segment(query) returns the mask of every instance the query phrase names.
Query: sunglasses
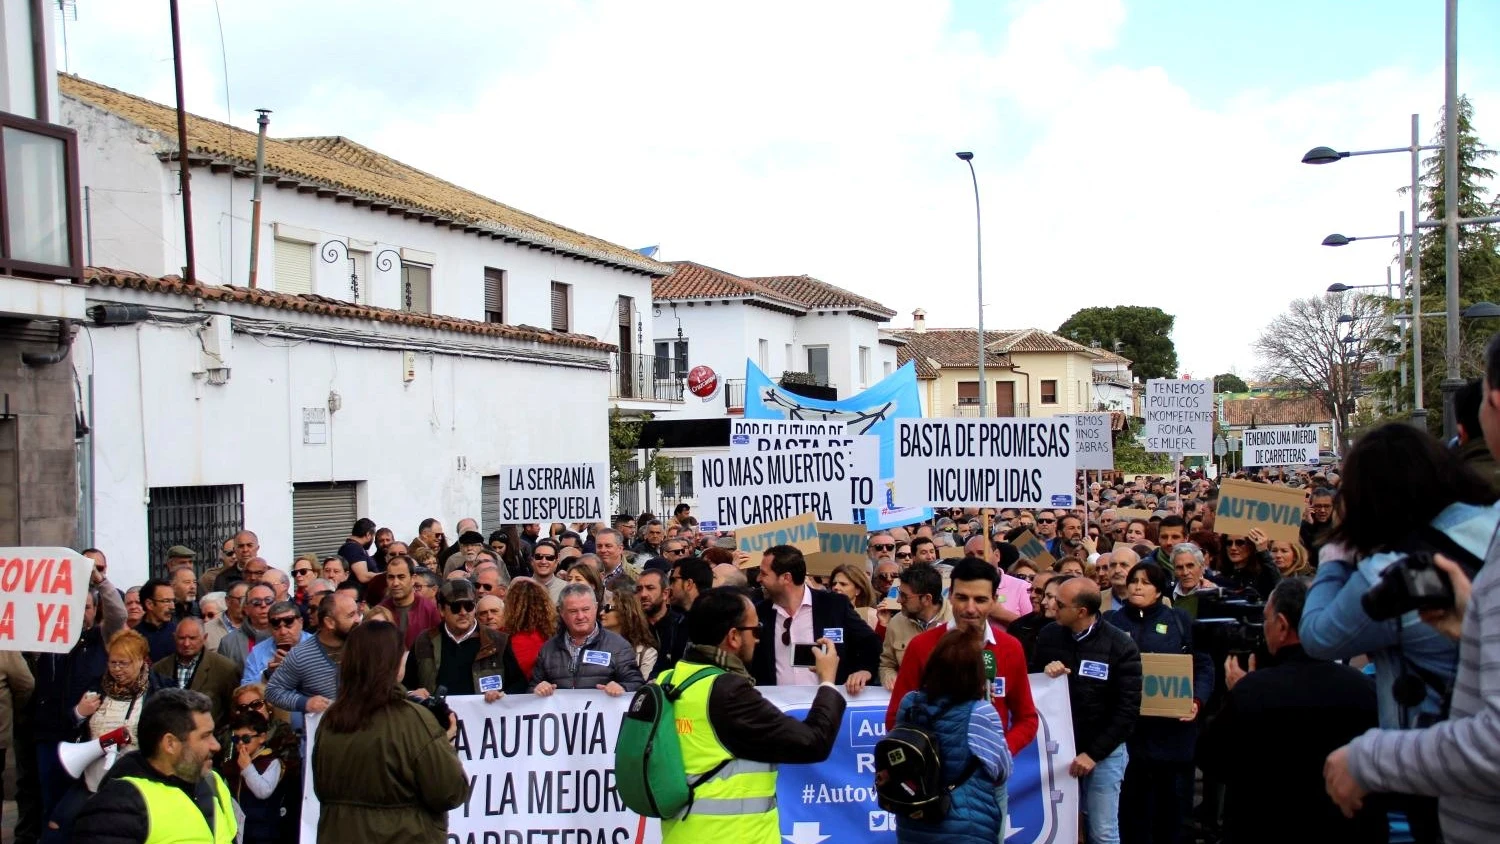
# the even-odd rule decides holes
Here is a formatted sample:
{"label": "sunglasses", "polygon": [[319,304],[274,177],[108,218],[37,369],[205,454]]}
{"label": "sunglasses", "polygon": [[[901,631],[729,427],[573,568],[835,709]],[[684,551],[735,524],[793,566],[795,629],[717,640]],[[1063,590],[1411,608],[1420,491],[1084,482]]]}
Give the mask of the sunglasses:
{"label": "sunglasses", "polygon": [[491,584],[481,583],[476,583],[475,587],[477,591],[488,593],[494,590],[495,586]]}
{"label": "sunglasses", "polygon": [[450,611],[456,614],[468,613],[473,612],[476,606],[476,602],[459,600],[450,602],[446,605]]}
{"label": "sunglasses", "polygon": [[871,544],[869,548],[879,551],[892,550],[895,548],[895,544]]}
{"label": "sunglasses", "polygon": [[1247,539],[1235,538],[1227,540],[1227,545],[1232,547],[1237,546],[1250,546],[1253,544]]}
{"label": "sunglasses", "polygon": [[912,559],[912,554],[908,552],[899,552],[895,554],[895,559]]}
{"label": "sunglasses", "polygon": [[259,710],[263,710],[265,706],[264,700],[258,700],[254,701],[235,705],[235,711],[243,712]]}
{"label": "sunglasses", "polygon": [[556,555],[533,554],[532,560],[551,561],[558,559]]}
{"label": "sunglasses", "polygon": [[1051,524],[1056,523],[1057,519],[1036,519],[1037,524]]}
{"label": "sunglasses", "polygon": [[792,644],[792,640],[790,630],[793,620],[790,616],[784,620],[783,629],[781,635],[781,641],[784,646],[789,646]]}
{"label": "sunglasses", "polygon": [[293,576],[299,577],[308,575],[312,573],[312,569],[308,568],[300,568],[292,570]]}
{"label": "sunglasses", "polygon": [[613,612],[615,607],[611,604],[604,604],[601,609],[601,614]]}
{"label": "sunglasses", "polygon": [[270,625],[274,628],[290,628],[297,624],[300,619],[294,616],[292,617],[286,617],[270,619]]}
{"label": "sunglasses", "polygon": [[252,599],[245,601],[249,606],[256,607],[270,607],[274,602],[274,600],[269,598],[263,598],[261,599]]}

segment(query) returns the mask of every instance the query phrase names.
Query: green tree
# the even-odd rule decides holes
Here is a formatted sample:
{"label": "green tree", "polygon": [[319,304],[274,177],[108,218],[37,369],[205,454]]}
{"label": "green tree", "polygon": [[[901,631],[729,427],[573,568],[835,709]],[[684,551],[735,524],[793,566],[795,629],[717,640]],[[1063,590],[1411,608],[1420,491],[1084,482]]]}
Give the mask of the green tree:
{"label": "green tree", "polygon": [[1145,378],[1168,378],[1177,376],[1178,358],[1170,336],[1176,318],[1156,307],[1118,306],[1084,308],[1075,313],[1058,328],[1057,333],[1084,345],[1098,344],[1102,348],[1113,350],[1132,361],[1132,371],[1135,376]]}
{"label": "green tree", "polygon": [[[1473,129],[1473,107],[1465,96],[1458,101],[1456,120],[1458,135],[1458,210],[1461,217],[1491,216],[1500,210],[1500,201],[1490,199],[1486,183],[1494,178],[1495,172],[1483,164],[1497,154],[1480,141]],[[1459,289],[1460,309],[1481,301],[1500,301],[1500,228],[1474,225],[1459,228]],[[1441,383],[1446,373],[1446,318],[1423,319],[1424,404],[1429,410],[1429,428],[1436,433],[1441,430]],[[1441,228],[1432,228],[1421,234],[1421,288],[1424,311],[1444,310],[1447,286],[1445,233]],[[1423,193],[1420,207],[1427,219],[1442,220],[1448,184],[1441,149],[1426,158],[1420,182]],[[1497,326],[1490,320],[1466,320],[1460,324],[1460,370],[1463,378],[1482,374],[1482,345]],[[1433,142],[1441,146],[1446,140],[1444,120],[1440,117]],[[1410,387],[1399,399],[1399,411],[1411,408]],[[1410,348],[1398,367],[1409,372],[1413,360]],[[1400,310],[1410,311],[1407,303]]]}
{"label": "green tree", "polygon": [[621,486],[634,486],[649,475],[658,490],[673,483],[673,467],[670,459],[660,454],[659,443],[657,447],[648,449],[645,462],[632,465],[632,461],[637,459],[640,448],[640,436],[645,423],[654,419],[651,413],[645,413],[639,416],[626,416],[617,408],[611,408],[609,415],[609,462],[611,493],[617,495]]}
{"label": "green tree", "polygon": [[1114,468],[1125,474],[1163,474],[1172,470],[1168,454],[1147,452],[1140,438],[1144,424],[1130,421],[1125,429],[1113,432]]}
{"label": "green tree", "polygon": [[1249,392],[1249,387],[1239,376],[1233,373],[1224,373],[1213,377],[1213,388],[1215,393],[1229,392],[1234,393],[1242,393]]}

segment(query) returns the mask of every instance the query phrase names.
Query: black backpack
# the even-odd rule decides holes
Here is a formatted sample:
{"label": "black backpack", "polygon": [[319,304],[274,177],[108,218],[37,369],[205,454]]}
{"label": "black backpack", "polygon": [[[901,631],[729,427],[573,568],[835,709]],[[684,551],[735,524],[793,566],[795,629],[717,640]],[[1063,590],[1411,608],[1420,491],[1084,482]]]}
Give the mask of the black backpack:
{"label": "black backpack", "polygon": [[978,757],[972,755],[959,777],[953,783],[944,783],[943,764],[936,737],[931,728],[924,710],[914,707],[910,712],[911,722],[898,724],[876,744],[874,755],[875,783],[878,804],[882,810],[906,819],[934,823],[941,821],[950,809],[952,792],[962,785],[980,767]]}

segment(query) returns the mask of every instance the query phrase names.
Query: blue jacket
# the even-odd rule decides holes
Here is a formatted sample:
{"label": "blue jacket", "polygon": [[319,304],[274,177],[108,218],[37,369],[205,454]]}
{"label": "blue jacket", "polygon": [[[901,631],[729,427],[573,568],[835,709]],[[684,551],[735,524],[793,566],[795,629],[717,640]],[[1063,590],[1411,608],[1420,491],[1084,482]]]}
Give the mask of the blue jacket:
{"label": "blue jacket", "polygon": [[[966,781],[952,792],[949,812],[941,822],[934,823],[897,818],[897,841],[901,844],[995,844],[999,836],[1002,818],[996,795],[997,781],[980,765]],[[945,698],[930,702],[925,692],[913,691],[902,699],[897,715],[897,723],[909,723],[931,731],[937,741],[945,781],[951,783],[961,776],[972,754],[968,744],[971,715],[975,704],[990,705],[988,701],[967,701],[951,704]]]}
{"label": "blue jacket", "polygon": [[[1405,555],[1399,552],[1380,552],[1357,562],[1334,559],[1321,561],[1307,597],[1299,632],[1303,647],[1311,657],[1323,659],[1347,659],[1360,654],[1369,654],[1375,666],[1380,725],[1388,730],[1416,726],[1417,714],[1437,715],[1441,709],[1442,693],[1428,687],[1426,700],[1417,707],[1404,710],[1392,698],[1392,685],[1403,672],[1403,658],[1440,678],[1450,687],[1456,672],[1458,645],[1421,621],[1415,611],[1396,619],[1378,623],[1370,619],[1361,606],[1361,599],[1388,565]],[[1440,512],[1431,525],[1483,560],[1500,519],[1500,510],[1456,502]]]}
{"label": "blue jacket", "polygon": [[[1104,619],[1130,636],[1142,654],[1192,654],[1194,667],[1194,697],[1201,703],[1207,701],[1214,689],[1215,670],[1207,654],[1193,651],[1192,619],[1185,611],[1168,606],[1159,601],[1143,610],[1128,606],[1105,614]],[[1140,717],[1127,743],[1130,758],[1169,762],[1193,762],[1198,729],[1197,722],[1183,722],[1174,718],[1154,717]]]}

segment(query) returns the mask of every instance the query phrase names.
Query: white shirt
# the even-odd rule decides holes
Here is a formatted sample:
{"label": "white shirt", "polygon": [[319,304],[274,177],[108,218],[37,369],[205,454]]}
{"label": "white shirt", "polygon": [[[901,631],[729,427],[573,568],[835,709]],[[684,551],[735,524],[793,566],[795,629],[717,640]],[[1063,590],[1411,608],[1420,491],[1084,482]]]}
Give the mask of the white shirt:
{"label": "white shirt", "polygon": [[[996,644],[996,639],[994,633],[994,628],[987,617],[984,624],[984,641],[986,645],[992,645]],[[956,629],[956,620],[941,623],[941,629]]]}
{"label": "white shirt", "polygon": [[771,633],[775,647],[776,679],[777,685],[818,685],[817,674],[810,668],[793,666],[795,645],[810,645],[815,643],[812,606],[811,590],[805,583],[802,587],[802,600],[791,620],[790,633],[790,643],[784,643],[783,631],[789,616],[780,604],[775,605],[775,621]]}

